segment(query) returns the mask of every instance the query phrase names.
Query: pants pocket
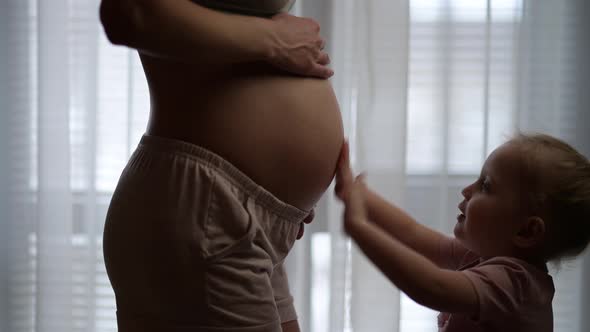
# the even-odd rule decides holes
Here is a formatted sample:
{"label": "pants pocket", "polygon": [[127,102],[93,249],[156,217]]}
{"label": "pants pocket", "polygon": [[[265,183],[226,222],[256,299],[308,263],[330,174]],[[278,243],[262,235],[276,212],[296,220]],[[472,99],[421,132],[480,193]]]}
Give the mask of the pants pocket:
{"label": "pants pocket", "polygon": [[226,256],[239,249],[247,246],[253,241],[256,231],[256,222],[246,207],[248,199],[245,195],[222,178],[217,177],[211,190],[207,216],[204,225],[204,237],[203,252],[207,261],[212,262],[221,259]]}

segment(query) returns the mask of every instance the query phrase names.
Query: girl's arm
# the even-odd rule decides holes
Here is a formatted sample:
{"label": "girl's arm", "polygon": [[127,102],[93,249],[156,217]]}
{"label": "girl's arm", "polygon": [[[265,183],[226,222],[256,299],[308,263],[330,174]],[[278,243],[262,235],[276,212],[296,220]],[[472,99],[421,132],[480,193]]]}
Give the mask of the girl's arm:
{"label": "girl's arm", "polygon": [[366,185],[362,185],[363,194],[366,200],[368,215],[368,219],[372,221],[386,232],[400,241],[405,245],[416,251],[430,260],[440,267],[446,267],[446,260],[442,257],[441,248],[446,248],[450,246],[444,244],[453,240],[449,237],[419,223],[404,211],[398,207],[384,199],[376,193],[369,189]]}
{"label": "girl's arm", "polygon": [[186,0],[101,0],[100,17],[108,39],[115,44],[124,45],[154,56],[164,57],[190,63],[226,64],[255,61],[264,61],[291,72],[298,74],[327,78],[334,73],[327,66],[329,59],[327,53],[323,52],[324,41],[319,37],[319,25],[312,20],[284,14],[277,15],[271,19],[225,13],[209,9]]}
{"label": "girl's arm", "polygon": [[[366,206],[368,220],[374,223],[386,232],[400,241],[405,245],[423,255],[440,267],[446,267],[446,261],[441,255],[441,248],[448,248],[451,238],[441,233],[420,224],[400,208],[382,198],[381,196],[371,190],[360,180],[359,185],[363,195]],[[338,167],[336,189],[337,196],[341,199],[345,199],[350,190],[352,184],[354,180],[349,164],[349,157],[348,144],[345,142],[342,149]]]}
{"label": "girl's arm", "polygon": [[453,313],[458,312],[469,314],[476,314],[478,307],[478,299],[472,284],[462,272],[443,269],[438,267],[428,259],[409,248],[396,239],[390,236],[377,226],[367,222],[367,206],[362,191],[363,185],[359,178],[353,182],[348,196],[345,200],[345,206],[344,223],[346,232],[350,235],[364,253],[387,277],[394,284],[416,302],[435,310]]}

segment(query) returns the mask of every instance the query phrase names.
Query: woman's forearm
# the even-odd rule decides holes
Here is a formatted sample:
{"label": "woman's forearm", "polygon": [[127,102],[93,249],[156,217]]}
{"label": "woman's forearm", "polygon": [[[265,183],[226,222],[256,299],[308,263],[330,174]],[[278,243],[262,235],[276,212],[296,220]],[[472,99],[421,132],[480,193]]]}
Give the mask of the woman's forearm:
{"label": "woman's forearm", "polygon": [[213,64],[224,65],[243,62],[263,61],[283,70],[296,74],[321,78],[328,78],[334,74],[328,66],[330,59],[327,53],[323,50],[325,42],[319,35],[320,28],[318,23],[310,19],[283,14],[276,15],[271,19],[225,13],[209,9],[186,0],[101,0],[100,17],[107,36],[112,43],[130,47],[154,56],[169,58],[177,61],[202,65]]}
{"label": "woman's forearm", "polygon": [[188,63],[218,63],[223,64],[261,60],[265,60],[272,51],[272,37],[270,25],[272,21],[257,17],[236,15],[220,12],[203,7],[186,0],[103,0],[100,9],[101,19],[107,36],[112,43],[131,47],[152,55],[169,58]]}

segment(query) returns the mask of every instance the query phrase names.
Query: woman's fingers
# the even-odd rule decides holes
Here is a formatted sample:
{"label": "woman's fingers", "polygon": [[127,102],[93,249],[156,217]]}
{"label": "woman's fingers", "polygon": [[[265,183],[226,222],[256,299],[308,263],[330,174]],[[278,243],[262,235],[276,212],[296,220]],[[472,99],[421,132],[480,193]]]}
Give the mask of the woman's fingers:
{"label": "woman's fingers", "polygon": [[323,38],[319,37],[321,38],[318,38],[317,42],[317,46],[319,50],[324,50],[326,43],[326,42]]}
{"label": "woman's fingers", "polygon": [[334,74],[333,70],[327,67],[330,61],[328,54],[323,50],[327,42],[319,35],[320,29],[320,25],[313,19],[298,17],[286,14],[277,14],[272,19],[274,25],[273,34],[274,38],[268,40],[274,41],[270,44],[271,53],[268,61],[276,66],[292,73],[307,76],[322,78],[329,78]]}
{"label": "woman's fingers", "polygon": [[323,51],[325,47],[326,41],[320,38],[316,44],[317,46],[317,55],[315,60],[313,72],[316,72],[318,77],[325,78],[329,78],[334,74],[333,70],[327,67],[331,62],[330,56],[327,52]]}
{"label": "woman's fingers", "polygon": [[315,211],[316,210],[312,209],[300,225],[296,239],[298,240],[302,238],[304,234],[305,223],[306,224],[308,224],[312,222],[315,216]]}
{"label": "woman's fingers", "polygon": [[298,233],[296,237],[296,240],[298,240],[302,238],[304,233],[304,225],[305,224],[301,223],[299,228]]}
{"label": "woman's fingers", "polygon": [[329,54],[325,52],[320,52],[320,55],[318,56],[317,63],[324,66],[329,64],[331,60],[330,59]]}
{"label": "woman's fingers", "polygon": [[312,65],[312,69],[309,70],[308,73],[309,76],[314,77],[325,79],[329,78],[334,75],[334,71],[330,68],[324,65],[322,65],[318,63]]}
{"label": "woman's fingers", "polygon": [[308,224],[312,222],[315,216],[315,211],[316,210],[312,209],[307,216],[303,221],[304,223]]}

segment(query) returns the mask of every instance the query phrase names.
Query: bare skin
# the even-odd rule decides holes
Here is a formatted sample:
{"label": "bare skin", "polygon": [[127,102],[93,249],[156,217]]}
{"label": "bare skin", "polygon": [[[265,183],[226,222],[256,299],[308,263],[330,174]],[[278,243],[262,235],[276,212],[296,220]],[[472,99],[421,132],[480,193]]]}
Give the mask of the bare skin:
{"label": "bare skin", "polygon": [[147,134],[179,139],[203,146],[229,160],[255,181],[284,201],[305,210],[311,209],[332,180],[343,139],[343,131],[337,102],[330,83],[323,79],[334,73],[326,66],[331,60],[323,50],[324,42],[319,36],[319,25],[311,20],[282,14],[270,19],[236,15],[214,11],[187,1],[140,0],[103,0],[101,4],[101,20],[110,42],[131,47],[139,51],[150,89],[151,109]]}
{"label": "bare skin", "polygon": [[177,63],[141,55],[150,88],[152,106],[147,134],[184,140],[206,148],[220,155],[231,162],[255,181],[284,201],[305,210],[310,210],[321,196],[332,180],[343,138],[339,109],[330,83],[325,80],[288,75],[262,64],[235,65],[231,67],[202,67]]}

